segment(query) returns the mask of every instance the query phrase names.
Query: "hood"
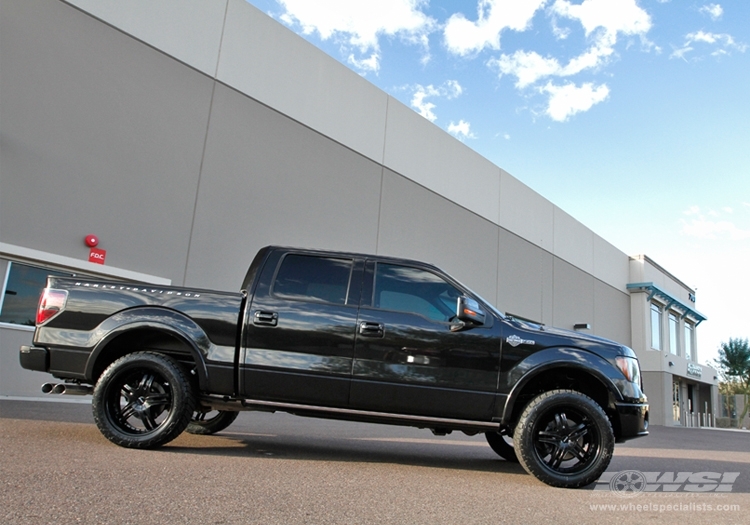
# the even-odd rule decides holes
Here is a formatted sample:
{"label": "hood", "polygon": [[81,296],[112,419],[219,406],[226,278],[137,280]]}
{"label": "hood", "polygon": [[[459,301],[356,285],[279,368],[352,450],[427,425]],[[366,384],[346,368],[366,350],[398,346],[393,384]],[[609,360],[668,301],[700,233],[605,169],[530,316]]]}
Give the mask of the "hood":
{"label": "hood", "polygon": [[516,319],[512,319],[513,324],[517,327],[529,333],[535,333],[540,341],[544,340],[547,346],[571,346],[591,350],[603,347],[607,347],[618,354],[635,357],[635,353],[628,347],[612,340],[594,335],[571,330],[547,326]]}

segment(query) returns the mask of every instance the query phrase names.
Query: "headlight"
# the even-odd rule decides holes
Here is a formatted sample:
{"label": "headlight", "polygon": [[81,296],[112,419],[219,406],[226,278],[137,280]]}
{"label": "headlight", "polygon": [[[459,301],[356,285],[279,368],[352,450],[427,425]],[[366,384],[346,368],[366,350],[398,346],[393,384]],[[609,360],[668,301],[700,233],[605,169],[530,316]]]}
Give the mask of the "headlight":
{"label": "headlight", "polygon": [[640,370],[638,360],[634,358],[623,356],[617,356],[615,359],[617,366],[624,376],[631,382],[641,386],[641,381]]}

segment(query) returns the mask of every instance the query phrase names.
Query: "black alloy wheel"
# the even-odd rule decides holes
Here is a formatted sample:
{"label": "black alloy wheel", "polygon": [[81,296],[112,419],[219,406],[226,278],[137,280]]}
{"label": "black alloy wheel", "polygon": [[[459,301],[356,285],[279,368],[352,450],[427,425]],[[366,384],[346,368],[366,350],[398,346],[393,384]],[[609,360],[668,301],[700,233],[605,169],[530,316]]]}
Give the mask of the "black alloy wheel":
{"label": "black alloy wheel", "polygon": [[127,448],[156,448],[176,438],[189,424],[195,405],[195,401],[190,381],[178,363],[170,357],[151,352],[137,352],[120,358],[109,366],[99,379],[94,389],[92,407],[95,421],[102,434],[113,443]]}
{"label": "black alloy wheel", "polygon": [[239,414],[237,411],[222,411],[200,410],[194,412],[191,420],[186,429],[187,433],[199,435],[210,435],[221,431],[227,428],[235,421]]}
{"label": "black alloy wheel", "polygon": [[595,482],[606,469],[610,462],[614,448],[614,436],[609,420],[600,406],[588,396],[572,390],[556,390],[541,394],[530,402],[524,410],[515,431],[515,449],[521,464],[527,471],[542,481],[552,486],[568,488],[577,488]]}

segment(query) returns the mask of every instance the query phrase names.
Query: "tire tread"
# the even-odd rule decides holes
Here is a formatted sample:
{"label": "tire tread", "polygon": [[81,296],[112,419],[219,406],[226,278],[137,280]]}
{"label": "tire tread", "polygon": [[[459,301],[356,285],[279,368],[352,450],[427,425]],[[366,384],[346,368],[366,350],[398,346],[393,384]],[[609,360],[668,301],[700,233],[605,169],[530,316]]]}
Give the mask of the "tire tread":
{"label": "tire tread", "polygon": [[[545,392],[533,399],[524,409],[520,417],[514,432],[514,448],[519,462],[525,470],[541,481],[552,486],[566,488],[579,488],[590,484],[597,480],[606,469],[611,460],[614,447],[614,435],[610,421],[602,408],[591,398],[575,390],[559,389]],[[550,399],[566,396],[571,397],[571,404],[582,403],[589,409],[593,410],[593,415],[604,428],[600,428],[601,438],[601,454],[597,461],[598,465],[594,469],[571,475],[562,474],[554,475],[536,462],[533,443],[527,433],[533,429],[535,412]]]}
{"label": "tire tread", "polygon": [[[110,442],[126,448],[149,449],[157,448],[173,440],[182,433],[191,421],[196,402],[191,381],[179,363],[171,357],[153,351],[143,351],[128,354],[114,361],[101,375],[95,386],[92,403],[92,410],[95,422],[101,432]],[[150,363],[162,372],[173,375],[175,380],[169,383],[173,390],[172,394],[178,413],[160,431],[147,436],[127,435],[114,428],[107,414],[107,402],[106,395],[107,383],[117,376],[123,367],[130,366],[132,361],[145,360],[144,366]]]}

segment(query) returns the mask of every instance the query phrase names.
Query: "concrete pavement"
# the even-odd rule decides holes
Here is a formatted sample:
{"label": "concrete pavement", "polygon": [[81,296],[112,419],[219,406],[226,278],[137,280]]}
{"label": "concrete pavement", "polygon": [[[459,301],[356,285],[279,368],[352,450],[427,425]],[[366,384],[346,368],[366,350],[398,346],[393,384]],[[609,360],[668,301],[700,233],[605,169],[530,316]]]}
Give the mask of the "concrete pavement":
{"label": "concrete pavement", "polygon": [[[214,436],[183,435],[162,449],[151,451],[127,450],[111,444],[98,433],[87,404],[51,403],[0,400],[0,523],[29,524],[60,523],[210,523],[214,524],[365,523],[576,523],[645,522],[732,524],[746,523],[750,505],[750,433],[694,429],[652,427],[651,436],[616,446],[615,455],[606,475],[607,480],[628,471],[648,474],[651,487],[661,479],[659,492],[630,494],[614,491],[604,482],[579,490],[554,489],[539,482],[518,465],[505,462],[493,453],[482,436],[455,434],[437,438],[426,430],[303,418],[282,414],[244,412],[228,430]],[[717,493],[704,483],[701,492],[687,491],[691,474],[695,481],[708,481],[732,472],[738,473],[727,492]],[[672,480],[673,492],[663,492],[664,482]]]}

